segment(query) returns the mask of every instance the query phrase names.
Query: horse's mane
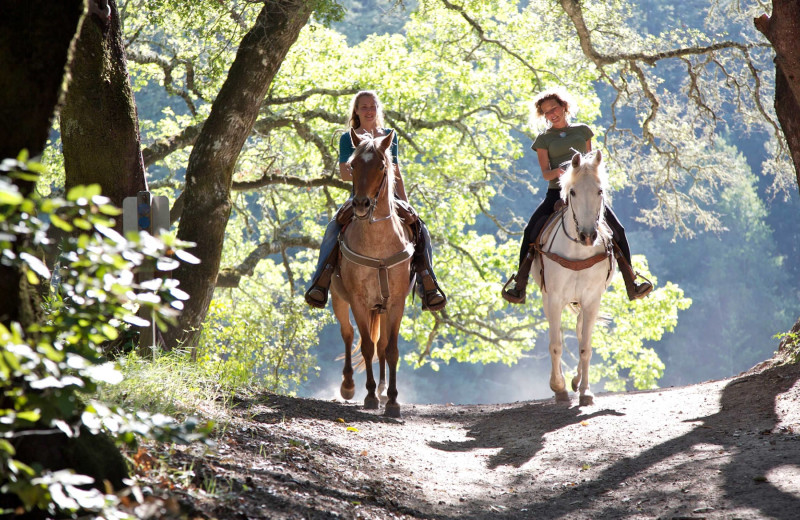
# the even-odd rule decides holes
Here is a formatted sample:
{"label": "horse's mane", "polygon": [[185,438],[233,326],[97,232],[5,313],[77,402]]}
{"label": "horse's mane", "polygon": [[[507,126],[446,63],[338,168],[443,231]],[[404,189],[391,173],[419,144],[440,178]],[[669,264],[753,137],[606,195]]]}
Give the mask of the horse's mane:
{"label": "horse's mane", "polygon": [[[391,211],[394,211],[394,198],[396,178],[396,174],[390,145],[386,149],[384,153],[384,161],[388,168],[387,175],[387,185],[389,196],[389,206]],[[370,132],[359,136],[362,140],[353,153],[349,161],[351,162],[361,155],[367,152],[379,153],[375,142],[378,137],[386,137],[384,136],[373,136]]]}

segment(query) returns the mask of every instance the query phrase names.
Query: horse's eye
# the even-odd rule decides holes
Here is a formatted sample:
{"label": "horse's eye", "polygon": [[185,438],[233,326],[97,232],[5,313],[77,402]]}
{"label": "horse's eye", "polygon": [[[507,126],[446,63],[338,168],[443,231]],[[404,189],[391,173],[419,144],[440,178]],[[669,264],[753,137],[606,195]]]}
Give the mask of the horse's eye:
{"label": "horse's eye", "polygon": [[603,191],[601,188],[598,192],[598,195],[602,196],[603,195]]}
{"label": "horse's eye", "polygon": [[570,189],[570,196],[575,196],[575,192],[574,189]]}

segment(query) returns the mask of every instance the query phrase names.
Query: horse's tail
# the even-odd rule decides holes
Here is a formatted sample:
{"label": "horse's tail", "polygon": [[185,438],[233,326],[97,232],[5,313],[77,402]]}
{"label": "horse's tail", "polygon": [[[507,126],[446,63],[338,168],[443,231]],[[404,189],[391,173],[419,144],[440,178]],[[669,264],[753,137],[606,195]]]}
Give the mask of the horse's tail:
{"label": "horse's tail", "polygon": [[[601,326],[607,327],[610,326],[613,321],[613,318],[611,314],[606,312],[600,312],[597,317],[595,323]],[[567,306],[573,313],[577,315],[580,313],[581,307],[579,303],[575,302],[570,302]]]}
{"label": "horse's tail", "polygon": [[[353,346],[351,353],[351,357],[354,370],[358,373],[365,371],[366,365],[365,360],[361,352],[361,346],[362,340],[359,335],[358,341]],[[380,338],[380,315],[376,312],[372,310],[370,317],[370,337],[372,340],[374,345],[377,345]],[[373,358],[373,363],[377,363],[378,357],[374,355]],[[340,360],[344,359],[344,355],[340,355],[335,359]]]}
{"label": "horse's tail", "polygon": [[380,325],[380,314],[376,311],[372,310],[370,316],[370,336],[372,340],[373,344],[377,346],[377,344],[380,339],[381,334]]}

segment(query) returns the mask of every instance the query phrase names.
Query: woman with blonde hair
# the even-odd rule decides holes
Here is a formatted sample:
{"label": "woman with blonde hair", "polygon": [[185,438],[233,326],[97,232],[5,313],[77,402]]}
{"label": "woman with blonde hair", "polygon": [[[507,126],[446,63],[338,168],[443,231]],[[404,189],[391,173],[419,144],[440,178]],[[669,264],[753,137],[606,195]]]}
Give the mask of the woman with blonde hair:
{"label": "woman with blonde hair", "polygon": [[[446,296],[439,286],[432,268],[432,252],[429,232],[424,223],[418,216],[408,202],[398,160],[398,139],[396,131],[390,148],[395,175],[395,202],[401,214],[411,216],[410,220],[415,221],[412,227],[416,238],[413,265],[417,275],[417,288],[422,300],[422,309],[434,311],[442,309],[446,304]],[[328,299],[328,290],[339,256],[338,237],[343,227],[337,219],[343,211],[348,206],[347,202],[328,225],[320,250],[320,257],[310,286],[305,294],[306,302],[313,307],[324,308]],[[383,111],[377,94],[372,91],[361,91],[356,94],[351,102],[347,125],[358,134],[370,134],[374,137],[388,135],[392,130],[384,127]],[[352,181],[352,174],[349,160],[355,150],[349,131],[341,135],[339,145],[339,176],[346,181]]]}
{"label": "woman with blonde hair", "polygon": [[[511,303],[524,303],[526,298],[526,287],[535,252],[534,244],[550,215],[554,213],[554,205],[560,198],[560,176],[564,174],[572,158],[576,153],[585,154],[591,151],[593,132],[587,125],[580,123],[571,123],[570,119],[578,110],[571,96],[562,88],[553,88],[540,93],[533,101],[535,116],[545,120],[546,129],[538,135],[531,147],[537,154],[543,178],[549,183],[545,198],[535,210],[523,233],[518,270],[503,287],[502,296]],[[605,219],[613,233],[615,255],[625,282],[627,294],[630,300],[645,298],[654,287],[648,280],[638,284],[635,279],[639,275],[633,272],[631,265],[631,255],[624,229],[610,207],[606,206]]]}

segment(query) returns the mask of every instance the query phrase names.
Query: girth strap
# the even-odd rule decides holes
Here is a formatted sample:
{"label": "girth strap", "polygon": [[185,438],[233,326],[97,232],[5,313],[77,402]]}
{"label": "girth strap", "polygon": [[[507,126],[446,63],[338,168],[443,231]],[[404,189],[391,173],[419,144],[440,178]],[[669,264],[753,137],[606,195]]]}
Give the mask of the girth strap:
{"label": "girth strap", "polygon": [[551,260],[566,268],[576,271],[587,269],[607,259],[610,261],[611,254],[610,249],[604,252],[582,260],[570,260],[551,252],[545,252],[538,248],[536,250]]}
{"label": "girth strap", "polygon": [[[613,257],[610,247],[603,252],[586,259],[580,260],[570,260],[549,251],[543,251],[540,244],[535,244],[535,251],[566,268],[576,271],[587,269],[607,259],[609,263],[609,268],[606,280],[608,281],[613,272]],[[546,292],[546,286],[544,272],[544,263],[542,260],[540,271],[542,292]]]}
{"label": "girth strap", "polygon": [[412,257],[415,249],[414,244],[409,242],[403,250],[389,257],[381,259],[365,256],[355,252],[350,249],[341,237],[339,241],[341,251],[344,258],[356,264],[378,270],[378,275],[382,301],[377,307],[378,313],[383,313],[386,309],[385,305],[390,295],[388,277],[388,269],[395,266]]}

